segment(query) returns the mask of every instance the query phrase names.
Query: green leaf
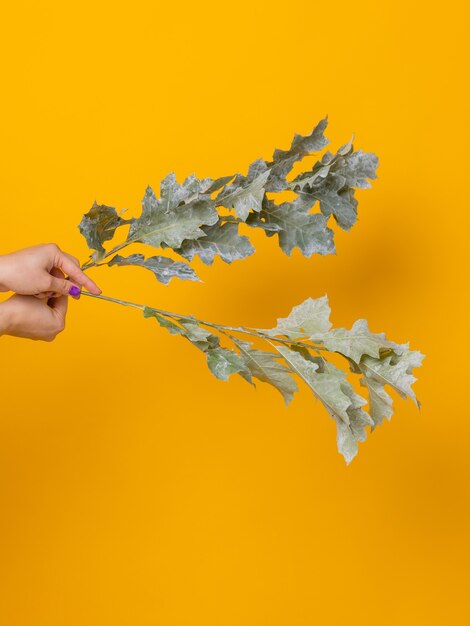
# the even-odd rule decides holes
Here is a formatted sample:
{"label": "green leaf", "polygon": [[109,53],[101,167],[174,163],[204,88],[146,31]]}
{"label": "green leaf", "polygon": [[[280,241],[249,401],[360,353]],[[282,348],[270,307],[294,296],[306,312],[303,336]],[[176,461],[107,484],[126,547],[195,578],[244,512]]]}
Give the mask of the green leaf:
{"label": "green leaf", "polygon": [[325,334],[317,333],[319,334],[311,333],[310,336],[315,342],[319,341],[329,350],[340,353],[358,363],[361,359],[362,355],[368,355],[375,358],[379,358],[381,351],[388,349],[402,349],[399,345],[387,340],[384,333],[373,333],[369,330],[367,320],[361,319],[355,322],[350,330],[342,328],[331,330]]}
{"label": "green leaf", "polygon": [[141,254],[133,254],[128,257],[124,257],[117,255],[107,264],[110,266],[116,265],[121,266],[126,266],[130,265],[139,266],[149,270],[154,274],[158,281],[166,285],[170,282],[172,278],[177,278],[183,280],[199,281],[200,280],[192,268],[187,264],[183,262],[177,262],[169,258],[162,256],[154,256],[147,259]]}
{"label": "green leaf", "polygon": [[235,351],[220,347],[216,347],[208,350],[207,353],[207,362],[210,370],[219,380],[227,381],[230,375],[234,373],[246,372],[247,369],[244,361]]}
{"label": "green leaf", "polygon": [[[268,199],[264,200],[260,216],[268,228],[272,229],[273,233],[278,235],[280,247],[287,255],[291,254],[293,249],[297,247],[301,250],[302,254],[308,258],[315,254],[325,255],[335,253],[335,248],[333,240],[334,236],[333,231],[327,227],[328,218],[321,214],[311,214],[310,210],[316,200],[308,196],[297,196],[293,202],[286,201],[279,205]],[[251,223],[252,227],[259,225]]]}
{"label": "green leaf", "polygon": [[328,151],[313,166],[311,170],[298,174],[289,185],[291,189],[299,191],[308,191],[308,188],[313,188],[315,184],[321,183],[320,179],[325,179],[331,170],[335,171],[335,167],[338,163],[344,166],[345,158],[353,152],[352,137],[349,142],[340,147],[335,155]]}
{"label": "green leaf", "polygon": [[371,418],[361,407],[366,404],[366,400],[356,393],[346,378],[346,374],[328,361],[324,360],[321,368],[314,362],[306,358],[300,353],[283,346],[276,346],[277,350],[282,354],[294,372],[298,374],[311,389],[316,397],[320,400],[335,421],[337,429],[337,444],[338,450],[349,464],[358,451],[358,442],[366,439],[365,425],[375,425]]}
{"label": "green leaf", "polygon": [[296,384],[290,373],[290,370],[280,363],[275,354],[251,348],[251,343],[239,340],[234,340],[236,345],[239,349],[242,356],[247,367],[253,376],[261,381],[272,385],[281,393],[287,406],[291,402],[293,395],[298,389]]}
{"label": "green leaf", "polygon": [[220,256],[224,262],[230,263],[236,260],[246,258],[255,252],[254,248],[247,237],[238,234],[239,223],[233,223],[229,222],[223,223],[219,222],[212,226],[203,226],[201,229],[205,235],[197,239],[191,240],[185,240],[182,245],[176,252],[191,262],[195,255],[199,255],[202,262],[211,266],[216,255]]}
{"label": "green leaf", "polygon": [[399,346],[401,352],[395,350],[393,354],[380,359],[364,356],[359,364],[360,369],[364,373],[366,381],[373,380],[382,385],[389,384],[403,398],[410,397],[418,407],[419,403],[411,386],[416,380],[415,376],[412,374],[413,369],[421,366],[422,360],[426,357],[417,351],[409,351],[407,343]]}
{"label": "green leaf", "polygon": [[157,311],[151,307],[145,306],[143,312],[144,317],[147,318],[152,317],[156,319],[160,326],[164,328],[173,335],[185,335],[184,330],[172,321],[162,315]]}
{"label": "green leaf", "polygon": [[337,430],[337,443],[338,451],[342,454],[345,459],[348,465],[358,453],[358,442],[362,442],[366,440],[367,434],[365,427],[368,426],[374,427],[374,422],[369,415],[361,408],[366,404],[366,400],[356,393],[348,381],[345,380],[342,386],[342,392],[350,398],[351,404],[347,411],[349,418],[349,424],[345,424],[341,419],[335,419]]}
{"label": "green leaf", "polygon": [[343,178],[335,174],[331,174],[324,178],[319,186],[304,196],[314,201],[319,200],[322,213],[327,217],[333,215],[339,226],[345,230],[349,230],[357,221],[357,201],[352,190],[344,186],[345,182]]}
{"label": "green leaf", "polygon": [[198,193],[211,194],[219,190],[226,185],[234,178],[234,174],[229,176],[225,176],[214,180],[210,178],[203,179],[200,183]]}
{"label": "green leaf", "polygon": [[273,222],[268,223],[257,214],[251,212],[246,221],[246,224],[251,227],[254,227],[263,229],[268,237],[270,237],[277,233],[281,232],[283,230],[281,226],[277,223]]}
{"label": "green leaf", "polygon": [[370,415],[374,423],[373,429],[382,423],[384,418],[390,421],[393,412],[392,403],[392,399],[385,390],[383,383],[369,376],[364,376],[360,381],[363,386],[367,388],[369,397],[369,407]]}
{"label": "green leaf", "polygon": [[344,159],[344,163],[338,164],[338,172],[345,178],[347,186],[362,189],[370,188],[371,184],[368,179],[372,180],[377,179],[376,170],[380,162],[374,153],[366,153],[360,149]]}
{"label": "green leaf", "polygon": [[299,174],[290,184],[290,188],[301,194],[305,194],[320,202],[320,209],[326,217],[333,215],[341,228],[348,230],[354,225],[357,219],[357,201],[354,196],[354,188],[370,188],[370,183],[367,179],[375,179],[378,160],[375,154],[361,151],[353,152],[352,141],[340,148],[335,156],[328,152],[323,156],[320,162],[315,163],[311,171]]}
{"label": "green leaf", "polygon": [[304,358],[299,352],[291,350],[285,346],[280,346],[276,345],[275,347],[288,363],[293,372],[300,376],[305,383],[310,387],[316,397],[320,400],[327,410],[335,419],[339,419],[349,425],[349,416],[347,410],[351,406],[351,401],[341,388],[346,376],[341,370],[324,360],[322,373],[319,370],[319,366],[315,363]]}
{"label": "green leaf", "polygon": [[261,158],[250,165],[247,177],[237,174],[232,184],[224,188],[222,192],[216,197],[216,204],[230,209],[234,208],[236,213],[241,220],[245,221],[251,209],[258,213],[261,209],[262,203],[265,192],[264,187],[270,173],[265,163]]}
{"label": "green leaf", "polygon": [[213,334],[209,334],[205,339],[191,339],[186,332],[186,337],[190,340],[192,344],[203,352],[206,353],[211,349],[218,347],[220,344],[220,340],[218,336]]}
{"label": "green leaf", "polygon": [[206,341],[209,337],[213,336],[210,332],[205,329],[195,322],[183,321],[181,318],[179,321],[186,331],[186,335],[191,341],[195,342]]}
{"label": "green leaf", "polygon": [[96,262],[100,261],[106,252],[103,246],[104,242],[112,239],[117,228],[122,225],[130,223],[118,215],[115,208],[104,205],[99,205],[95,202],[89,212],[84,215],[78,227],[81,234],[85,237],[88,247],[96,251],[93,257]]}
{"label": "green leaf", "polygon": [[266,187],[266,191],[273,192],[277,192],[282,191],[288,188],[289,184],[286,180],[287,174],[291,171],[293,164],[312,152],[316,152],[320,150],[328,144],[328,139],[323,135],[328,123],[328,118],[326,115],[315,127],[309,135],[305,136],[297,134],[294,137],[290,149],[286,150],[275,149],[273,156],[273,160],[266,165],[270,168],[270,175]]}
{"label": "green leaf", "polygon": [[219,220],[214,201],[206,194],[198,194],[197,189],[197,179],[190,177],[186,179],[182,185],[178,184],[172,172],[161,183],[161,197],[157,199],[152,189],[148,187],[144,196],[141,216],[132,222],[127,241],[132,242],[138,241],[158,248],[163,244],[172,248],[179,248],[185,239],[194,239],[205,235],[200,225],[213,225]]}
{"label": "green leaf", "polygon": [[270,336],[285,335],[290,339],[295,340],[304,337],[312,337],[327,332],[331,327],[331,323],[329,320],[331,310],[328,301],[327,295],[316,299],[308,298],[302,303],[294,307],[287,318],[278,318],[276,328],[264,332]]}

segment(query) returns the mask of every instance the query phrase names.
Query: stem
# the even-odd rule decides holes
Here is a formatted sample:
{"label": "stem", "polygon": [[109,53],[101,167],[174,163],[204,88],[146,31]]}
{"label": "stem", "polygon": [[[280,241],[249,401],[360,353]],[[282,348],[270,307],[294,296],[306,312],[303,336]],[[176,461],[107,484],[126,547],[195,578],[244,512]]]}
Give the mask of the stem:
{"label": "stem", "polygon": [[[296,345],[313,349],[317,351],[322,350],[321,347],[308,344],[304,341],[297,341],[268,336],[260,329],[245,327],[234,327],[205,321],[193,316],[189,316],[171,312],[153,307],[149,307],[161,315],[178,320],[185,320],[203,325],[217,330],[221,332],[227,331],[240,333],[253,336],[259,338],[269,341],[274,341],[288,345]],[[81,296],[83,295],[111,302],[125,306],[128,306],[142,310],[146,308],[144,305],[102,295],[96,295],[82,290]]]}
{"label": "stem", "polygon": [[85,291],[82,291],[80,295],[84,296],[83,295],[104,300],[116,303],[121,305],[135,307],[133,308],[138,308],[142,310],[144,309],[144,305],[140,305],[135,303],[114,298],[108,296],[100,295],[93,294]]}

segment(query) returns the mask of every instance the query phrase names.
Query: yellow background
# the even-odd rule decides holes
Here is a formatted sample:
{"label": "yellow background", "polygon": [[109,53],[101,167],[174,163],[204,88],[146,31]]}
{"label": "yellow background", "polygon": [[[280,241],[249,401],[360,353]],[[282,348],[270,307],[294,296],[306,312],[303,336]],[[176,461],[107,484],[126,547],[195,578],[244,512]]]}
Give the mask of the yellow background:
{"label": "yellow background", "polygon": [[242,381],[219,382],[207,371],[203,355],[132,310],[85,298],[70,302],[67,331],[51,344],[1,338],[0,491],[0,622],[6,626],[194,626],[255,626],[468,624],[470,617],[468,590],[469,537],[468,304],[468,146],[463,3],[451,1],[432,9],[429,2],[249,2],[227,3],[87,2],[15,2],[3,7],[0,26],[1,74],[0,252],[51,240],[85,261],[88,252],[76,226],[94,199],[137,214],[146,184],[154,185],[173,168],[177,175],[217,176],[244,170],[251,161],[289,143],[294,132],[305,134],[327,113],[332,150],[356,134],[355,147],[375,151],[380,157],[379,177],[371,191],[359,191],[359,222],[350,233],[337,233],[337,256],[322,257],[283,256],[275,241],[255,232],[257,255],[233,265],[196,266],[205,283],[174,282],[167,289],[138,268],[97,268],[91,273],[107,294],[231,324],[269,325],[307,297],[329,294],[334,325],[349,326],[360,316],[368,319],[372,328],[427,354],[416,388],[423,411],[398,398],[394,417],[371,436],[349,468],[335,450],[335,424],[304,388],[287,410],[276,391],[260,383],[256,392]]}

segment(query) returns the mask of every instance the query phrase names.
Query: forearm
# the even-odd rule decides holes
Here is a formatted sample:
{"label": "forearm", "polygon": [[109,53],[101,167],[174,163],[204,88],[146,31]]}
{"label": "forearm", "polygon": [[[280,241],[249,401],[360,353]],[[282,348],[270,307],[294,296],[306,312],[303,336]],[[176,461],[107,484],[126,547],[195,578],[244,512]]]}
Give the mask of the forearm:
{"label": "forearm", "polygon": [[10,290],[8,286],[7,271],[9,260],[9,255],[7,254],[5,255],[0,255],[0,292],[6,292]]}

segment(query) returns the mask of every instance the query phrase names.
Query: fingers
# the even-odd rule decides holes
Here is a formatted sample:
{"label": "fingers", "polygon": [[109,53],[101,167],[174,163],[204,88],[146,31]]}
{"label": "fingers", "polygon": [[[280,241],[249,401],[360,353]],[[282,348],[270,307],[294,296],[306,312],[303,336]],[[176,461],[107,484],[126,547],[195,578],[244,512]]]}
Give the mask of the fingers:
{"label": "fingers", "polygon": [[51,298],[48,302],[49,307],[52,309],[57,316],[59,320],[63,322],[62,327],[63,327],[67,311],[68,303],[68,297],[64,295],[65,296],[60,296],[55,298]]}
{"label": "fingers", "polygon": [[[58,259],[56,262],[58,268],[62,270],[66,274],[78,285],[83,287],[95,295],[99,295],[101,291],[94,281],[93,281],[80,269],[78,261],[73,257],[59,250]],[[72,293],[71,295],[77,295]],[[61,291],[60,293],[65,293]],[[70,290],[71,285],[69,287]]]}
{"label": "fingers", "polygon": [[[78,297],[80,293],[80,288],[67,279],[63,278],[56,277],[51,275],[49,282],[49,287],[48,291],[43,293],[53,293],[53,295],[48,297],[61,296],[66,296],[70,295],[74,297]],[[38,294],[41,295],[44,297],[44,294]]]}
{"label": "fingers", "polygon": [[68,304],[68,297],[64,295],[65,296],[54,297],[48,300],[46,307],[49,311],[52,321],[50,320],[48,324],[48,332],[41,338],[44,340],[49,342],[54,340],[58,334],[65,330],[65,321]]}
{"label": "fingers", "polygon": [[[54,315],[56,320],[56,325],[54,331],[55,332],[54,336],[64,330],[65,326],[65,321],[68,304],[68,298],[65,294],[57,297],[55,293],[54,297],[50,298],[47,303]],[[70,282],[65,280],[63,272],[57,268],[53,268],[51,271],[52,276],[60,280],[64,280],[64,282]]]}
{"label": "fingers", "polygon": [[[36,298],[44,300],[49,300],[50,298],[54,298],[60,296],[61,294],[48,289],[47,291],[43,291],[34,295]],[[59,268],[53,267],[50,271],[50,275],[54,277],[63,279],[65,276],[63,272]],[[50,276],[49,278],[48,286],[50,286]]]}

